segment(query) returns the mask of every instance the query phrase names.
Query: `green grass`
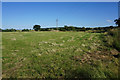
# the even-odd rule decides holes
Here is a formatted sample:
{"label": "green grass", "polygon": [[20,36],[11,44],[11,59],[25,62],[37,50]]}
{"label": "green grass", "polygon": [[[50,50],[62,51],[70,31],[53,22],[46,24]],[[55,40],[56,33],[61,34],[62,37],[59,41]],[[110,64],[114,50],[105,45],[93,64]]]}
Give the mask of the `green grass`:
{"label": "green grass", "polygon": [[11,77],[18,78],[64,78],[117,78],[118,76],[118,59],[114,58],[111,54],[111,50],[113,50],[113,48],[107,47],[105,46],[103,41],[102,40],[105,34],[101,33],[96,33],[76,32],[2,32],[2,56],[7,58],[3,58],[2,66],[3,78],[7,78]]}

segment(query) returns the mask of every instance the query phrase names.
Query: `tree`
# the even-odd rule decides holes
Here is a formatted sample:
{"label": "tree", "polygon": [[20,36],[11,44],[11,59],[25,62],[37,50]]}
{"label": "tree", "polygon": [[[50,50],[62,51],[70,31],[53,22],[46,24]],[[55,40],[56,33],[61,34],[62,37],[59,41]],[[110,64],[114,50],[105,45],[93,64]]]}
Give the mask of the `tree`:
{"label": "tree", "polygon": [[64,29],[67,31],[68,30],[68,26],[66,25],[64,25]]}
{"label": "tree", "polygon": [[29,31],[29,29],[24,29],[21,31]]}
{"label": "tree", "polygon": [[82,27],[82,31],[86,31],[86,28],[84,27]]}
{"label": "tree", "polygon": [[75,27],[71,26],[68,27],[72,30],[70,31],[75,31],[76,30]]}
{"label": "tree", "polygon": [[111,30],[112,28],[113,30],[113,26],[109,26]]}
{"label": "tree", "polygon": [[0,27],[0,32],[2,32],[2,29]]}
{"label": "tree", "polygon": [[33,28],[35,31],[39,31],[41,26],[39,25],[34,25]]}
{"label": "tree", "polygon": [[116,25],[118,25],[119,28],[120,26],[120,18],[115,20],[114,21]]}

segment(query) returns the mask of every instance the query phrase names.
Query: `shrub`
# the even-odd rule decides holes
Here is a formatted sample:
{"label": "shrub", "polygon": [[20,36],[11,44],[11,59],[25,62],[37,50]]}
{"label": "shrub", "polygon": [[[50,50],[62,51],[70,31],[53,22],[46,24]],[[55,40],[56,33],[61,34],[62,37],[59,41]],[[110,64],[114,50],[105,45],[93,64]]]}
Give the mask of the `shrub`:
{"label": "shrub", "polygon": [[112,42],[112,46],[118,50],[119,52],[120,50],[120,28],[116,28],[118,29],[113,29],[108,31],[108,35],[111,36],[113,41]]}

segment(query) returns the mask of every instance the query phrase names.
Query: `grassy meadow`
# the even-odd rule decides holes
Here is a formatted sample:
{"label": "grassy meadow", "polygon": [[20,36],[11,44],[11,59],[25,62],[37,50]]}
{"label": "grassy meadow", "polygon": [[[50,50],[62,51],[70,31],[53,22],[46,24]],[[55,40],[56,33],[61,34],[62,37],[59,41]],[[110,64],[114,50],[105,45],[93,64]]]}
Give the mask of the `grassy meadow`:
{"label": "grassy meadow", "polygon": [[104,41],[105,35],[105,33],[97,33],[77,32],[54,32],[50,31],[52,32],[2,32],[2,54],[3,58],[2,63],[2,77],[5,78],[11,78],[9,77],[16,78],[91,78],[118,78],[118,68],[119,62],[118,58],[116,58],[112,55],[118,54],[117,50],[109,46],[105,46],[108,44]]}

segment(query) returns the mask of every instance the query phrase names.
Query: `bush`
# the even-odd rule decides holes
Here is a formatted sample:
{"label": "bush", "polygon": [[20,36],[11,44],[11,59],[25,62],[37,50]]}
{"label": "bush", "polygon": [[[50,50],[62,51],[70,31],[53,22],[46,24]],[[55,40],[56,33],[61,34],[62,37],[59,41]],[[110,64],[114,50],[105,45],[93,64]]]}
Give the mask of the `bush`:
{"label": "bush", "polygon": [[112,42],[112,46],[118,50],[119,52],[120,50],[120,28],[116,28],[118,29],[113,29],[108,31],[108,35],[111,36],[113,41]]}
{"label": "bush", "polygon": [[24,29],[21,31],[29,31],[29,29]]}

